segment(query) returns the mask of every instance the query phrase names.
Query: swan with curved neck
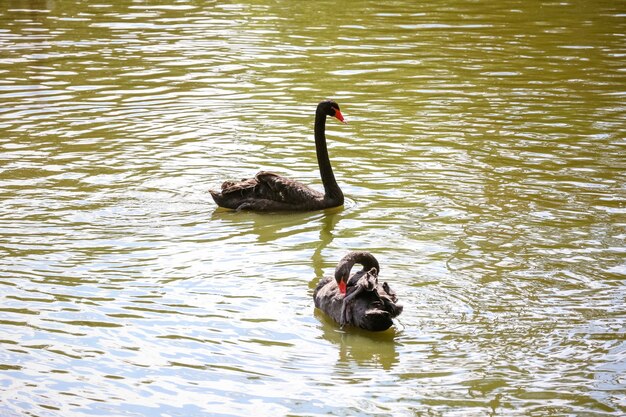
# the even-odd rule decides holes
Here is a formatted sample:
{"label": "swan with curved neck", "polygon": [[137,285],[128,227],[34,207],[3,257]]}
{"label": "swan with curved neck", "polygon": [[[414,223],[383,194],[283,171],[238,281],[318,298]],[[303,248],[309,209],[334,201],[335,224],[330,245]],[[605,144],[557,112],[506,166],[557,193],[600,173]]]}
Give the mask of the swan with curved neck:
{"label": "swan with curved neck", "polygon": [[344,196],[336,181],[329,158],[326,141],[325,128],[327,116],[335,117],[340,121],[346,123],[337,103],[331,100],[321,101],[317,106],[314,129],[316,152],[324,193],[320,193],[299,182],[283,177],[271,172],[261,171],[253,178],[240,181],[227,181],[222,184],[221,191],[210,190],[211,195],[218,206],[236,210],[266,211],[276,211],[289,210],[298,211],[317,210],[340,206],[344,204]]}
{"label": "swan with curved neck", "polygon": [[[379,263],[371,253],[362,252],[350,252],[340,260],[336,268],[334,277],[329,276],[322,278],[316,287],[313,294],[315,306],[323,311],[342,326],[349,325],[375,331],[382,331],[388,329],[393,323],[392,319],[398,316],[403,310],[403,306],[399,303],[396,295],[386,282],[380,283],[378,277],[380,270]],[[363,265],[362,269],[350,275],[352,267],[357,263]]]}

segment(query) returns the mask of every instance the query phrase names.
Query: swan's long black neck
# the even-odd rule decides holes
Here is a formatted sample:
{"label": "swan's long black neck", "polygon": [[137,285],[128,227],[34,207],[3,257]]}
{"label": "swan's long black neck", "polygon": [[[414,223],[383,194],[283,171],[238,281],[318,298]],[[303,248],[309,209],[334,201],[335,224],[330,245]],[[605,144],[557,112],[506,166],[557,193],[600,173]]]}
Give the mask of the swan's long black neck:
{"label": "swan's long black neck", "polygon": [[362,271],[368,271],[373,268],[375,268],[378,274],[380,270],[379,264],[376,258],[368,252],[362,251],[355,252],[351,252],[342,258],[338,264],[335,271],[335,277],[338,282],[341,277],[347,277],[355,264],[361,264],[363,267]]}
{"label": "swan's long black neck", "polygon": [[325,192],[325,199],[333,201],[337,205],[342,205],[344,201],[344,197],[342,192],[337,183],[333,172],[328,153],[325,133],[326,115],[318,108],[316,112],[314,131],[317,157],[321,178]]}

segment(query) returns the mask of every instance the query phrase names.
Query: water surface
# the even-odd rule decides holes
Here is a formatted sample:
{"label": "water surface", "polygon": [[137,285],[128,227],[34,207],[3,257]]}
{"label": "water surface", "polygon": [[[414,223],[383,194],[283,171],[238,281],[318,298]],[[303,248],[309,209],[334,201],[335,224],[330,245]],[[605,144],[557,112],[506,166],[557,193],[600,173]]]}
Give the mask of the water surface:
{"label": "water surface", "polygon": [[[393,1],[244,2],[164,1],[81,2],[8,0],[0,5],[0,412],[4,416],[407,415],[477,416],[494,415],[621,415],[626,412],[626,307],[624,139],[624,11],[619,1],[524,2],[507,0],[488,5],[471,1],[429,2]],[[336,176],[348,199],[344,208],[309,213],[259,214],[218,211],[206,191],[227,179],[240,179],[266,168],[320,187],[311,131],[316,102],[329,96],[337,100],[351,124],[328,123],[329,148]],[[406,308],[393,328],[379,335],[339,328],[312,307],[312,289],[348,250],[370,250],[381,262],[381,275],[399,295]]]}

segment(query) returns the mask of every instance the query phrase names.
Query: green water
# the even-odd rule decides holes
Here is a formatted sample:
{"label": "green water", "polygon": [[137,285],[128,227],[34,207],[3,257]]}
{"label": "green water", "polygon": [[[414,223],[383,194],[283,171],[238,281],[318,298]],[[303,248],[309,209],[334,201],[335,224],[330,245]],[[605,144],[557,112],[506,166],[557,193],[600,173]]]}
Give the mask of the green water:
{"label": "green water", "polygon": [[[5,0],[0,5],[0,416],[284,416],[341,415],[404,416],[620,416],[626,412],[626,231],[624,63],[626,24],[624,2],[328,1],[309,2],[103,1]],[[242,179],[266,168],[320,188],[312,135],[316,102],[331,97],[338,101],[349,125],[328,121],[329,149],[336,177],[347,198],[344,208],[310,213],[258,214],[217,210],[207,191],[227,179]],[[370,250],[381,262],[381,276],[397,293],[405,309],[391,330],[380,335],[340,328],[313,307],[312,288],[350,250]]]}

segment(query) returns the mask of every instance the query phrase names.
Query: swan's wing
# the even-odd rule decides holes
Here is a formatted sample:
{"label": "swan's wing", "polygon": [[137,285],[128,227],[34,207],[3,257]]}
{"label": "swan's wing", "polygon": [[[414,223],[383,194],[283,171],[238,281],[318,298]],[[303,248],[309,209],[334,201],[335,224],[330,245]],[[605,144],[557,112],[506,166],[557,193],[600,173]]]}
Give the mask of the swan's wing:
{"label": "swan's wing", "polygon": [[305,203],[315,199],[323,198],[323,194],[316,191],[297,181],[286,178],[274,173],[265,171],[260,171],[255,177],[259,185],[263,185],[262,189],[265,195],[259,197],[270,199],[291,204]]}
{"label": "swan's wing", "polygon": [[254,178],[249,179],[245,179],[237,182],[235,181],[227,181],[222,184],[221,188],[221,192],[223,195],[236,193],[241,194],[246,194],[251,192],[258,185],[258,181]]}
{"label": "swan's wing", "polygon": [[[334,280],[334,277],[325,276],[320,279],[314,290],[314,292],[313,297],[316,298],[319,292],[330,282]],[[332,286],[329,286],[328,288],[329,292],[332,288]]]}
{"label": "swan's wing", "polygon": [[236,181],[227,181],[223,183],[220,192],[210,190],[214,200],[219,206],[238,210],[244,209],[261,211],[282,210],[289,210],[324,199],[322,194],[296,181],[288,179],[277,174],[265,171],[261,171],[253,178]]}
{"label": "swan's wing", "polygon": [[209,191],[218,206],[233,209],[238,209],[242,203],[251,198],[255,198],[256,189],[258,185],[258,181],[254,178],[246,179],[239,181],[227,181],[222,184],[220,191],[210,190]]}
{"label": "swan's wing", "polygon": [[314,295],[313,295],[315,306],[323,311],[338,323],[341,321],[342,307],[344,296],[340,293],[336,283],[334,277],[323,277],[319,282],[314,291]]}

